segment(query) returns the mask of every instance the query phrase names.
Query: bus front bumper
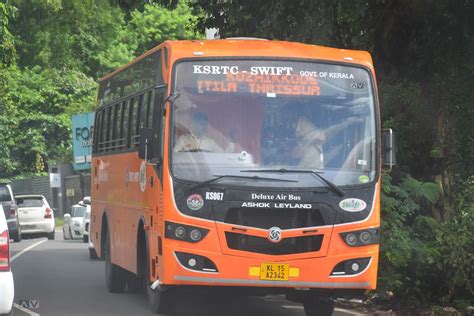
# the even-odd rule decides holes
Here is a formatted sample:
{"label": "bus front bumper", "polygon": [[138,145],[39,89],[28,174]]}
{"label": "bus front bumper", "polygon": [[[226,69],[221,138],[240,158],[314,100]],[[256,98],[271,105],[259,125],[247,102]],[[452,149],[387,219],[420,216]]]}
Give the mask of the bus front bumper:
{"label": "bus front bumper", "polygon": [[[164,247],[165,270],[159,271],[160,283],[168,285],[196,285],[262,287],[297,288],[351,289],[376,289],[378,258],[378,245],[364,247],[364,251],[358,250],[336,255],[321,257],[287,260],[279,256],[270,260],[251,258],[251,254],[244,254],[247,256],[239,256],[201,251],[195,248],[180,248]],[[263,264],[286,264],[289,268],[288,280],[265,280],[260,277],[260,270]],[[202,257],[214,263],[217,271],[197,271],[190,269],[189,265],[178,258],[177,253],[186,253],[190,259],[194,254],[197,258]],[[342,262],[350,262],[362,258],[366,258],[367,265],[358,272],[352,275],[334,274],[335,268]]]}

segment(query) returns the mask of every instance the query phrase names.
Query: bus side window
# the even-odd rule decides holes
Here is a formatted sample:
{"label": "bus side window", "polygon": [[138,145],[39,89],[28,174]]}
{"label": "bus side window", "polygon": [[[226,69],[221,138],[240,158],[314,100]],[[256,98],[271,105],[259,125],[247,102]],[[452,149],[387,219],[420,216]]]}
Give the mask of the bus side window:
{"label": "bus side window", "polygon": [[129,122],[130,122],[130,136],[131,134],[130,141],[130,148],[134,148],[137,147],[138,143],[138,135],[137,131],[138,123],[138,101],[136,97],[131,99],[130,103],[131,107],[131,111],[130,114],[131,114]]}
{"label": "bus side window", "polygon": [[112,134],[113,122],[112,111],[113,107],[111,106],[110,106],[106,109],[107,115],[106,114],[107,121],[106,126],[106,143],[105,145],[106,151],[110,151],[111,149],[111,142]]}
{"label": "bus side window", "polygon": [[98,146],[100,126],[101,119],[101,115],[102,113],[100,111],[96,113],[95,120],[93,136],[93,149],[95,155],[96,153],[97,155],[99,146]]}
{"label": "bus side window", "polygon": [[119,136],[119,115],[121,108],[121,103],[119,103],[114,105],[113,118],[113,122],[112,139],[113,141],[112,146],[114,147],[114,151],[115,150],[119,149],[119,144],[118,140]]}
{"label": "bus side window", "polygon": [[149,91],[144,94],[144,99],[143,104],[147,105],[146,106],[146,126],[147,128],[151,128],[152,127],[153,117],[153,108],[151,102],[151,97],[152,91]]}
{"label": "bus side window", "polygon": [[123,126],[122,131],[123,144],[123,148],[127,148],[129,143],[129,123],[130,105],[129,101],[124,101],[123,104],[123,118],[122,122]]}
{"label": "bus side window", "polygon": [[100,152],[104,152],[104,151],[107,146],[106,142],[107,122],[107,112],[105,109],[103,110],[102,111],[101,126],[100,137],[99,150]]}
{"label": "bus side window", "polygon": [[141,128],[145,128],[147,124],[147,110],[146,97],[146,93],[145,93],[141,95],[140,96],[139,100],[140,108],[140,122],[138,131],[140,131]]}

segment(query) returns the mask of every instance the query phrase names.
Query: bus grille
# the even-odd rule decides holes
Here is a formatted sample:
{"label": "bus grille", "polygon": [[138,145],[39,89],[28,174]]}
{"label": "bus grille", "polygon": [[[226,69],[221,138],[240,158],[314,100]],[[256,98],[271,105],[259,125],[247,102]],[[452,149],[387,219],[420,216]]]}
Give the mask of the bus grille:
{"label": "bus grille", "polygon": [[282,239],[279,243],[274,243],[265,238],[237,233],[225,232],[226,235],[227,245],[230,249],[270,255],[282,255],[303,253],[320,251],[323,239],[323,235],[316,235],[296,237]]}
{"label": "bus grille", "polygon": [[273,209],[251,208],[232,208],[227,213],[224,222],[231,224],[264,229],[268,229],[272,227],[278,227],[281,229],[290,229],[311,227],[328,225],[332,225],[333,220],[332,216],[324,216],[324,214],[331,214],[335,212],[330,211],[322,212],[317,209]]}

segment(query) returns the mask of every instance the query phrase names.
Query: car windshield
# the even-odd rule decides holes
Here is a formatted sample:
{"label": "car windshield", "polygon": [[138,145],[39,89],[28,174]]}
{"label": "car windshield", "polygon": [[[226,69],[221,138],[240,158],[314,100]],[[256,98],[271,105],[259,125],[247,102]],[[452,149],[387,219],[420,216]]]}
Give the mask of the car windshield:
{"label": "car windshield", "polygon": [[42,207],[43,205],[43,203],[42,198],[18,198],[16,199],[17,201],[18,207],[22,208],[29,207]]}
{"label": "car windshield", "polygon": [[83,217],[87,209],[87,207],[83,206],[74,206],[73,208],[72,206],[71,216],[74,217]]}
{"label": "car windshield", "polygon": [[[205,181],[219,175],[242,175],[245,169],[245,175],[254,175],[249,170],[273,169],[312,170],[324,173],[324,177],[338,185],[351,185],[374,181],[376,168],[375,151],[376,146],[374,102],[371,79],[366,69],[332,64],[291,61],[239,60],[215,61],[182,61],[176,66],[172,124],[173,141],[172,154],[172,171],[177,178],[190,181]],[[278,173],[271,176],[295,181],[284,185],[290,187],[324,186],[310,173]],[[247,183],[258,186],[281,186],[280,182],[264,181],[260,182],[228,177],[221,181]]]}

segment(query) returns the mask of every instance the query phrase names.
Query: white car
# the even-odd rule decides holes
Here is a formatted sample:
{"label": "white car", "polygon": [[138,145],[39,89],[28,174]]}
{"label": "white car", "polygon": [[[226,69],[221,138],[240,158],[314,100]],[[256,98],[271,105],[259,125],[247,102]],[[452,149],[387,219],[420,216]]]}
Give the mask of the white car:
{"label": "white car", "polygon": [[83,232],[83,242],[85,243],[89,242],[89,236],[90,222],[91,210],[90,206],[88,206],[83,218],[83,225],[84,229]]}
{"label": "white car", "polygon": [[88,206],[85,214],[84,217],[84,223],[83,240],[84,242],[88,242],[89,255],[90,259],[98,259],[98,257],[95,251],[95,249],[91,239],[90,238],[90,220],[91,212],[90,201],[90,197],[86,197],[83,199],[83,203]]}
{"label": "white car", "polygon": [[84,216],[88,208],[90,208],[90,205],[86,205],[80,202],[80,203],[72,206],[70,212],[64,215],[64,219],[63,234],[65,240],[74,239],[83,239],[84,221]]}
{"label": "white car", "polygon": [[19,224],[20,223],[22,234],[46,234],[49,240],[54,240],[55,234],[55,224],[54,213],[46,199],[43,195],[19,195],[15,197],[18,207]]}
{"label": "white car", "polygon": [[3,208],[0,203],[0,294],[0,315],[13,315],[14,289],[14,285],[13,276],[11,270],[10,261],[10,257],[9,240],[10,240],[8,228],[6,220],[4,213]]}

